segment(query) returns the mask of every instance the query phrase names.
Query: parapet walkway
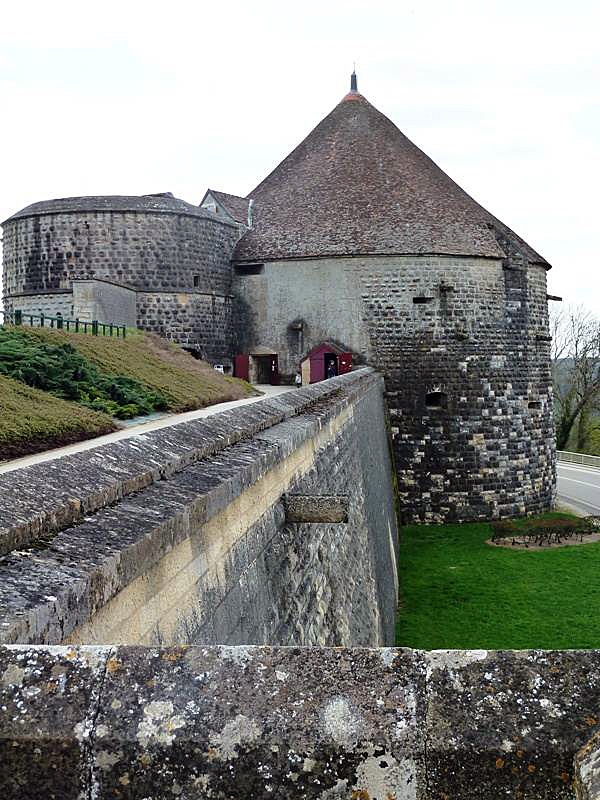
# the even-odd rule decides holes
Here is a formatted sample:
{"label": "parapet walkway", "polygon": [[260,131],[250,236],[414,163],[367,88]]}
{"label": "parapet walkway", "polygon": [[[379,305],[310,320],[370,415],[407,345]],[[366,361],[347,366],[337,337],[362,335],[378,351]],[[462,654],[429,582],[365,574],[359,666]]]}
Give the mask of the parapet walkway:
{"label": "parapet walkway", "polygon": [[50,461],[66,456],[94,449],[103,445],[134,437],[178,424],[208,417],[223,411],[249,404],[285,393],[295,388],[291,386],[280,386],[260,385],[256,387],[262,394],[258,396],[220,403],[192,411],[178,414],[168,414],[134,426],[124,428],[109,434],[81,441],[70,445],[41,452],[4,462],[0,462],[0,474],[11,472],[25,467]]}

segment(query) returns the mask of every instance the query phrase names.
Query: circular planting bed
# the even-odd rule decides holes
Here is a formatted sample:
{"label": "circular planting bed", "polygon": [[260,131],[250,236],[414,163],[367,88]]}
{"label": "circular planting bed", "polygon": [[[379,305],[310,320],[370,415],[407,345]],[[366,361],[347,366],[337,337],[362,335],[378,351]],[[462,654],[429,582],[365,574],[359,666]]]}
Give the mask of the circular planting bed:
{"label": "circular planting bed", "polygon": [[513,520],[503,520],[492,523],[492,535],[487,542],[491,546],[500,547],[536,550],[577,545],[600,541],[600,516],[590,516],[579,518],[568,516],[557,516],[550,519],[543,519],[537,518]]}

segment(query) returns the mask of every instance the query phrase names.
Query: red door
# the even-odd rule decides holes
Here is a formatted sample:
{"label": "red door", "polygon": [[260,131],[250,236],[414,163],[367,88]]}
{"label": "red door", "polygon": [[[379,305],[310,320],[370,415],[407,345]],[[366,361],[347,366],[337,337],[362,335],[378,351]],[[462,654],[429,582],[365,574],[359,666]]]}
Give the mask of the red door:
{"label": "red door", "polygon": [[341,353],[338,357],[338,374],[344,374],[350,372],[352,369],[352,353]]}
{"label": "red door", "polygon": [[270,385],[279,385],[280,381],[280,377],[278,367],[278,355],[274,354],[276,355],[271,356],[270,373],[270,379],[269,381]]}
{"label": "red door", "polygon": [[324,356],[322,352],[320,352],[310,357],[310,384],[324,380],[325,376]]}
{"label": "red door", "polygon": [[244,380],[249,381],[249,356],[240,354],[234,357],[234,376]]}

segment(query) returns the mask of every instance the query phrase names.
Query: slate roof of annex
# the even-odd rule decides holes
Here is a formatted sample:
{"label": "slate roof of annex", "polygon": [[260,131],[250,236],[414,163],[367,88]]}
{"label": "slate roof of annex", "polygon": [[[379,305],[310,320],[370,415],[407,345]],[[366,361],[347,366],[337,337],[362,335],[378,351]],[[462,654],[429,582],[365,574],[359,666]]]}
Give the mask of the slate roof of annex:
{"label": "slate roof of annex", "polygon": [[[193,205],[175,197],[168,192],[154,195],[130,196],[113,195],[59,198],[34,203],[22,209],[5,221],[6,222],[20,218],[50,214],[77,212],[137,212],[182,214],[191,216],[215,219],[215,215],[205,209]],[[233,224],[224,220],[220,220],[225,224]]]}
{"label": "slate roof of annex", "polygon": [[317,257],[390,254],[434,254],[503,258],[506,254],[497,240],[504,238],[511,240],[530,262],[550,266],[536,251],[474,200],[415,145],[386,117],[357,92],[351,91],[281,163],[247,197],[253,199],[253,226],[238,243],[234,258],[238,261],[258,261]]}
{"label": "slate roof of annex", "polygon": [[249,198],[242,197],[209,189],[208,192],[224,207],[235,221],[247,225],[248,223],[248,214]]}

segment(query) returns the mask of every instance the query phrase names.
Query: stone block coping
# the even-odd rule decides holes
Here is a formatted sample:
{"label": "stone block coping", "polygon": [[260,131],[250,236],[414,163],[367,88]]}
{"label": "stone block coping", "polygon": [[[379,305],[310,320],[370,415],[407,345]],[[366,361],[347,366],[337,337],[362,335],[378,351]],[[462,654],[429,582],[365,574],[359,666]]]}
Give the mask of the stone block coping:
{"label": "stone block coping", "polygon": [[230,647],[141,648],[137,647],[0,647],[0,782],[3,800],[27,798],[214,798],[302,800],[495,800],[503,797],[533,800],[573,800],[574,755],[598,729],[600,702],[600,651],[425,651],[405,649]]}
{"label": "stone block coping", "polygon": [[14,550],[30,547],[42,538],[84,519],[88,515],[108,506],[238,442],[249,439],[257,433],[310,410],[315,405],[335,400],[343,405],[351,400],[351,396],[363,382],[376,374],[371,368],[364,368],[354,372],[245,406],[224,411],[205,419],[189,421],[75,454],[0,475],[0,557]]}

